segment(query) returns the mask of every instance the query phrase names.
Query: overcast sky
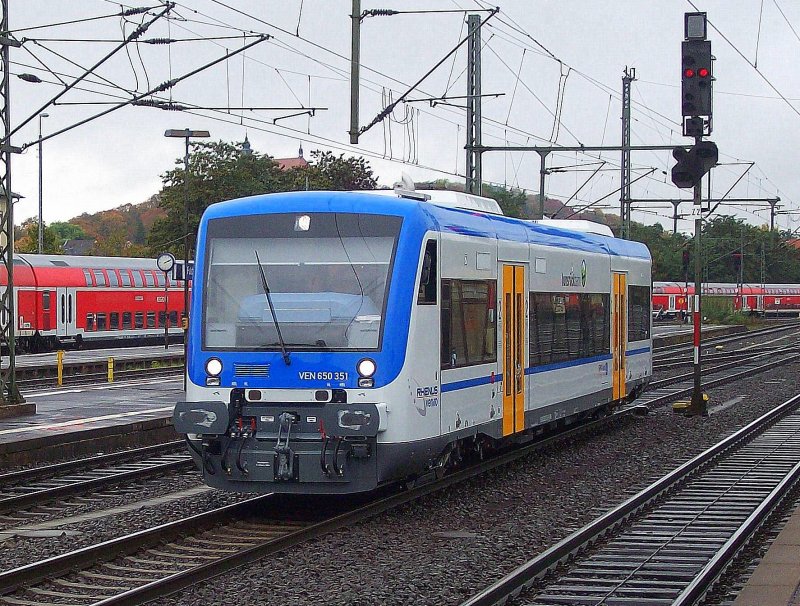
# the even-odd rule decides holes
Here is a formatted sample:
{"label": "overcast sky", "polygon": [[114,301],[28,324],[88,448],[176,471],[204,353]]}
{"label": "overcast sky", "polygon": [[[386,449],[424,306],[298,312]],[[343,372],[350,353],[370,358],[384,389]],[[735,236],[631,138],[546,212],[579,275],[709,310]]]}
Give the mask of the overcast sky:
{"label": "overcast sky", "polygon": [[[147,199],[161,188],[161,175],[183,156],[183,141],[162,136],[166,128],[206,129],[216,140],[241,141],[247,135],[254,149],[281,158],[316,149],[366,155],[383,185],[391,185],[404,172],[417,181],[438,178],[463,181],[466,114],[462,108],[418,102],[398,105],[391,120],[372,127],[355,147],[348,144],[349,110],[350,0],[181,0],[168,18],[158,19],[140,39],[169,38],[182,40],[169,45],[131,44],[108,59],[93,74],[47,109],[41,126],[45,137],[169,80],[180,77],[257,39],[242,34],[269,34],[272,38],[180,83],[159,98],[202,108],[318,107],[316,114],[273,120],[302,110],[194,110],[181,112],[128,106],[43,142],[44,219],[47,223]],[[650,145],[689,144],[680,134],[680,49],[685,11],[707,10],[715,62],[714,141],[719,145],[721,166],[714,170],[713,194],[723,195],[752,162],[756,163],[730,194],[742,198],[781,198],[781,211],[800,209],[800,190],[795,151],[800,131],[800,75],[795,58],[800,50],[800,5],[784,0],[679,1],[675,0],[501,0],[500,11],[482,30],[483,93],[503,95],[483,99],[485,145],[620,145],[621,77],[626,66],[634,67],[632,144]],[[67,84],[105,56],[142,21],[142,14],[121,19],[118,2],[102,1],[9,0],[10,27],[18,39],[28,38],[22,48],[11,50],[12,126],[30,118]],[[362,24],[361,126],[367,124],[465,37],[465,12],[495,5],[476,0],[362,1],[362,9],[458,11],[368,18]],[[559,170],[548,177],[547,194],[582,207],[619,188],[619,152],[604,152],[602,170],[576,193],[599,165],[598,156],[563,152],[549,156],[548,166]],[[31,145],[13,159],[12,188],[25,197],[16,205],[16,223],[38,213],[38,118],[34,118],[11,138],[15,146]],[[631,186],[635,199],[691,197],[671,184],[668,171],[674,162],[669,152],[635,152],[633,178],[656,170]],[[497,152],[484,155],[484,181],[538,191],[538,154]],[[409,95],[409,99],[466,94],[464,46]],[[634,211],[633,219],[672,228],[671,209],[648,204],[649,212]],[[723,209],[758,225],[768,222],[767,210],[736,204]],[[780,214],[777,223],[783,230],[800,228],[800,214]],[[148,21],[160,10],[156,0],[124,5],[152,7]],[[25,72],[45,80],[38,85],[12,77]],[[619,195],[615,193],[602,202],[618,213]],[[50,27],[41,26],[96,17],[102,18]],[[678,228],[691,232],[690,216]]]}

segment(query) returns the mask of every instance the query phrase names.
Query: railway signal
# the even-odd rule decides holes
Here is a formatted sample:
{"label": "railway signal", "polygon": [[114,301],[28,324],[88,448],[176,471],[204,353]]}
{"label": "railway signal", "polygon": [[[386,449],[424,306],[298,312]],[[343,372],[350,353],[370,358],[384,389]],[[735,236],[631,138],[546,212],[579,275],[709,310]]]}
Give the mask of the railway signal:
{"label": "railway signal", "polygon": [[692,40],[682,41],[682,113],[683,117],[712,116],[712,65],[711,42],[707,40]]}
{"label": "railway signal", "polygon": [[702,178],[718,161],[718,149],[715,143],[708,141],[700,141],[687,150],[683,147],[676,147],[673,151],[673,157],[678,161],[672,169],[671,178],[674,184],[680,188],[693,188]]}

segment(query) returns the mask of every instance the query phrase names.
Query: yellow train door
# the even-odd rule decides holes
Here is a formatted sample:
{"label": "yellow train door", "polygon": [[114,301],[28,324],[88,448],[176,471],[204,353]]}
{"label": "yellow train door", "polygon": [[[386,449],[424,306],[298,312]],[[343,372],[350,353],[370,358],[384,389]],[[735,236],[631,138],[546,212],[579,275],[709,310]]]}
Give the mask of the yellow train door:
{"label": "yellow train door", "polygon": [[612,342],[612,391],[614,400],[619,400],[626,396],[626,382],[625,355],[627,336],[627,297],[626,274],[622,273],[613,273],[613,291],[612,295],[613,301],[612,309],[613,313],[611,338]]}
{"label": "yellow train door", "polygon": [[525,392],[524,384],[525,352],[525,306],[524,267],[517,265],[503,265],[502,278],[502,301],[503,323],[502,341],[503,363],[503,435],[506,436],[524,429],[524,414]]}

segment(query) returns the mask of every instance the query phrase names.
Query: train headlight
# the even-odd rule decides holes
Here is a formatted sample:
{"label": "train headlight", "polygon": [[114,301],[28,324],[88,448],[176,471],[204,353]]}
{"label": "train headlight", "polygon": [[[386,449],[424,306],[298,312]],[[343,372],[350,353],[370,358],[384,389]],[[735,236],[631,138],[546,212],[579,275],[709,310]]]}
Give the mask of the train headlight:
{"label": "train headlight", "polygon": [[356,368],[359,375],[363,378],[371,378],[375,373],[377,368],[374,360],[368,358],[364,358],[358,362]]}
{"label": "train headlight", "polygon": [[205,368],[207,374],[215,377],[220,375],[222,371],[223,367],[222,361],[217,358],[211,358],[206,361]]}

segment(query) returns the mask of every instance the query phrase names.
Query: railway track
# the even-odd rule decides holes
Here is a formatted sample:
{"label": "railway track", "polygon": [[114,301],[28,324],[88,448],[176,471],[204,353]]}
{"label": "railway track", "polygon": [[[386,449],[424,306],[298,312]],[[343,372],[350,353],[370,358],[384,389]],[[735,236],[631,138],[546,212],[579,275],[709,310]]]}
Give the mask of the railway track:
{"label": "railway track", "polygon": [[[341,499],[339,511],[320,512],[319,500],[308,500],[309,511],[298,510],[297,500],[289,500],[273,495],[266,495],[38,562],[0,574],[0,603],[21,605],[44,604],[54,598],[74,604],[133,605],[164,597],[187,587],[345,526],[350,525],[490,471],[534,452],[557,446],[578,436],[607,430],[609,426],[644,411],[643,407],[630,407],[622,411],[533,442],[515,450],[501,453],[475,465],[403,491],[377,497],[358,507]],[[283,507],[285,515],[273,515]]]}
{"label": "railway track", "polygon": [[57,501],[174,472],[194,468],[181,440],[166,444],[147,447],[8,473],[0,475],[0,524],[19,522],[11,514]]}
{"label": "railway track", "polygon": [[[788,331],[796,330],[800,329],[800,323],[796,321],[782,323],[780,326],[773,326],[761,329],[723,336],[707,338],[702,339],[702,347],[705,348],[712,346],[723,345],[737,342],[748,339],[757,338],[784,333]],[[653,352],[654,356],[654,362],[669,358],[674,359],[676,355],[684,354],[691,355],[693,351],[693,343],[683,343],[681,344],[671,345],[654,348]]]}
{"label": "railway track", "polygon": [[[703,369],[702,374],[702,386],[704,390],[716,387],[766,371],[779,366],[792,363],[800,360],[800,351],[795,344],[772,352],[753,355],[748,361],[738,360]],[[693,378],[693,372],[651,382],[645,392],[637,398],[636,403],[652,408],[672,402],[691,393],[694,387]]]}
{"label": "railway track", "polygon": [[798,489],[800,477],[800,396],[799,394],[681,466],[588,525],[577,531],[465,602],[461,606],[494,606],[515,598],[514,603],[541,606],[573,604],[620,604],[689,606],[703,597],[752,536]]}

